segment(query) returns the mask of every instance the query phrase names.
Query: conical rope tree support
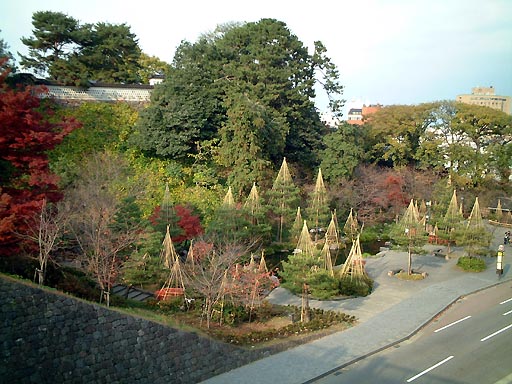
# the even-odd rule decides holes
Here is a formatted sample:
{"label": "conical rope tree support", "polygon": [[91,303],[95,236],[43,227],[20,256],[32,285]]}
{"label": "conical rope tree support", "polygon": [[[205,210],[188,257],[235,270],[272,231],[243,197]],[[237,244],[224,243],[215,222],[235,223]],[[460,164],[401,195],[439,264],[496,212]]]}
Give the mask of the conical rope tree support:
{"label": "conical rope tree support", "polygon": [[490,243],[491,235],[487,230],[484,225],[480,208],[478,197],[476,197],[470,216],[469,216],[461,238],[463,244],[470,259],[469,261],[472,262],[471,258],[476,255],[480,254],[489,247]]}
{"label": "conical rope tree support", "polygon": [[235,203],[233,195],[231,185],[230,187],[229,185],[228,190],[223,200],[223,202],[222,206],[226,208],[233,208],[235,207]]}
{"label": "conical rope tree support", "polygon": [[262,251],[261,257],[259,265],[258,270],[260,273],[268,273],[268,269],[264,255],[264,252]]}
{"label": "conical rope tree support", "polygon": [[412,274],[412,248],[414,240],[420,233],[423,229],[422,225],[420,221],[419,214],[417,207],[412,198],[410,203],[402,218],[400,220],[400,225],[403,229],[408,239],[408,259],[407,274],[410,275]]}
{"label": "conical rope tree support", "polygon": [[349,236],[352,241],[356,239],[359,234],[360,230],[359,224],[357,220],[356,216],[352,208],[351,209],[349,215],[347,219],[343,228],[344,233],[348,236]]}
{"label": "conical rope tree support", "polygon": [[304,221],[302,217],[300,205],[297,209],[296,215],[293,226],[292,227],[293,240],[297,241],[300,237],[300,235]]}
{"label": "conical rope tree support", "polygon": [[351,249],[348,256],[339,273],[340,279],[349,278],[353,281],[356,281],[357,284],[363,284],[367,276],[365,269],[365,262],[362,256],[361,248],[360,243],[360,236],[358,235],[356,239],[353,241]]}
{"label": "conical rope tree support", "polygon": [[327,198],[327,192],[322,175],[321,169],[319,169],[316,181],[315,187],[310,197],[310,204],[308,210],[308,216],[310,224],[313,223],[314,237],[315,244],[318,240],[319,236],[319,231],[321,231],[327,223],[328,218],[329,214],[329,208]]}
{"label": "conical rope tree support", "polygon": [[498,200],[495,214],[496,220],[497,222],[501,222],[501,221],[503,218],[503,212],[501,204],[501,200],[499,198]]}
{"label": "conical rope tree support", "polygon": [[251,190],[244,204],[244,209],[248,212],[251,219],[251,223],[254,225],[258,225],[258,218],[263,209],[258,191],[255,183],[253,183]]}
{"label": "conical rope tree support", "polygon": [[321,255],[323,259],[323,263],[324,269],[328,271],[329,275],[334,278],[333,264],[332,260],[331,255],[330,245],[326,242],[325,242],[321,252]]}
{"label": "conical rope tree support", "polygon": [[270,191],[268,192],[269,196],[269,205],[271,206],[274,213],[277,224],[277,233],[276,240],[281,243],[284,240],[286,232],[285,227],[287,228],[293,219],[293,212],[298,204],[299,196],[299,190],[294,184],[285,158],[284,157],[281,167]]}
{"label": "conical rope tree support", "polygon": [[304,220],[303,227],[294,253],[299,253],[305,256],[315,256],[316,249],[310,235],[306,220]]}
{"label": "conical rope tree support", "polygon": [[446,213],[444,217],[444,234],[447,238],[448,242],[448,246],[447,253],[449,254],[451,251],[451,244],[453,240],[454,233],[460,225],[463,220],[463,216],[458,204],[457,195],[456,190],[454,190],[448,207]]}
{"label": "conical rope tree support", "polygon": [[179,258],[174,247],[170,234],[169,224],[166,228],[166,234],[163,241],[162,246],[162,250],[160,256],[161,261],[166,269],[170,269],[175,261]]}
{"label": "conical rope tree support", "polygon": [[[331,260],[331,266],[337,265],[336,264],[337,257],[340,249],[340,242],[337,224],[336,215],[336,211],[334,211],[331,216],[331,220],[327,228],[325,236],[325,243],[324,248],[327,244],[329,251],[329,256]],[[331,252],[335,254],[333,259]]]}

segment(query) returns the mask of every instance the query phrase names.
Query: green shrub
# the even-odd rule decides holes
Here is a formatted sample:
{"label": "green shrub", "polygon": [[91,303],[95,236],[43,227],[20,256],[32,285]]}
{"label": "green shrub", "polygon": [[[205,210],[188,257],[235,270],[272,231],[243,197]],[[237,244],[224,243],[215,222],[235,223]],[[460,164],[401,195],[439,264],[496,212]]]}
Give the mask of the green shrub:
{"label": "green shrub", "polygon": [[348,296],[365,296],[369,295],[372,291],[373,287],[373,280],[367,276],[356,279],[352,279],[351,277],[347,277],[340,279],[339,284],[339,290],[341,294]]}
{"label": "green shrub", "polygon": [[390,239],[389,230],[389,225],[385,224],[377,224],[370,227],[365,226],[364,230],[360,233],[360,240],[362,243],[365,242],[386,241]]}
{"label": "green shrub", "polygon": [[219,321],[222,315],[222,323],[230,325],[236,325],[245,321],[249,320],[251,314],[248,308],[242,305],[237,305],[227,302],[223,306],[217,305],[212,317],[212,321]]}
{"label": "green shrub", "polygon": [[484,260],[478,257],[463,256],[458,259],[457,265],[461,268],[466,271],[475,272],[480,272],[485,270],[486,269],[486,265]]}
{"label": "green shrub", "polygon": [[338,279],[330,276],[326,270],[320,270],[313,274],[310,278],[309,283],[308,281],[311,297],[313,298],[323,300],[329,299],[339,295],[339,283]]}

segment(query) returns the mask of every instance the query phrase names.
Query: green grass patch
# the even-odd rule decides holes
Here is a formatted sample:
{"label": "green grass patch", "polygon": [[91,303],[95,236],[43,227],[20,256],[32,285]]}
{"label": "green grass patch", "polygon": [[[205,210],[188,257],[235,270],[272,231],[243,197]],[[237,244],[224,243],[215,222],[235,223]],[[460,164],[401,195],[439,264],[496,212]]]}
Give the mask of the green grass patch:
{"label": "green grass patch", "polygon": [[413,273],[409,274],[405,271],[401,271],[401,272],[395,274],[396,277],[402,280],[414,281],[423,280],[424,278],[424,276],[422,274],[418,273]]}

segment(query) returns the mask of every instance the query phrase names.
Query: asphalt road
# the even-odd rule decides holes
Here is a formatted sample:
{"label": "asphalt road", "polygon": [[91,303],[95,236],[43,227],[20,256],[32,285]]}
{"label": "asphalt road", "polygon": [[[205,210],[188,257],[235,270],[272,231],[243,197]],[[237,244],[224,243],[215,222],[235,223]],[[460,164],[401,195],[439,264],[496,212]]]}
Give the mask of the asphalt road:
{"label": "asphalt road", "polygon": [[315,381],[320,384],[349,383],[365,384],[409,383],[418,384],[426,383],[433,384],[499,384],[512,383],[512,288],[510,282],[496,286],[466,297],[458,301],[411,339],[356,363],[341,369]]}

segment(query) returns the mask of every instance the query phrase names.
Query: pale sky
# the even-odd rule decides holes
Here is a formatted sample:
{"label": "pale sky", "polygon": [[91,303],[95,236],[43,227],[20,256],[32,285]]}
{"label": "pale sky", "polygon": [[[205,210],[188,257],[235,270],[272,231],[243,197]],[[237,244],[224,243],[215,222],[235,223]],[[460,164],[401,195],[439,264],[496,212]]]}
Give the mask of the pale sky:
{"label": "pale sky", "polygon": [[[344,98],[349,106],[355,101],[367,103],[396,104],[413,104],[441,100],[453,100],[459,94],[470,93],[472,87],[493,85],[498,95],[512,96],[512,0],[320,0],[307,2],[294,0],[263,0],[247,2],[239,0],[190,0],[170,1],[150,0],[135,2],[124,0],[2,0],[0,4],[0,36],[9,46],[12,53],[28,53],[19,38],[32,36],[32,14],[37,11],[58,11],[73,17],[83,23],[109,22],[115,24],[126,23],[138,38],[141,50],[170,63],[177,47],[183,39],[194,43],[201,34],[211,31],[220,23],[257,21],[263,18],[272,18],[285,22],[292,33],[311,49],[314,41],[319,40],[326,46],[328,55],[339,69],[341,82],[345,87]],[[325,97],[318,92],[317,105],[320,110],[325,110]]]}

